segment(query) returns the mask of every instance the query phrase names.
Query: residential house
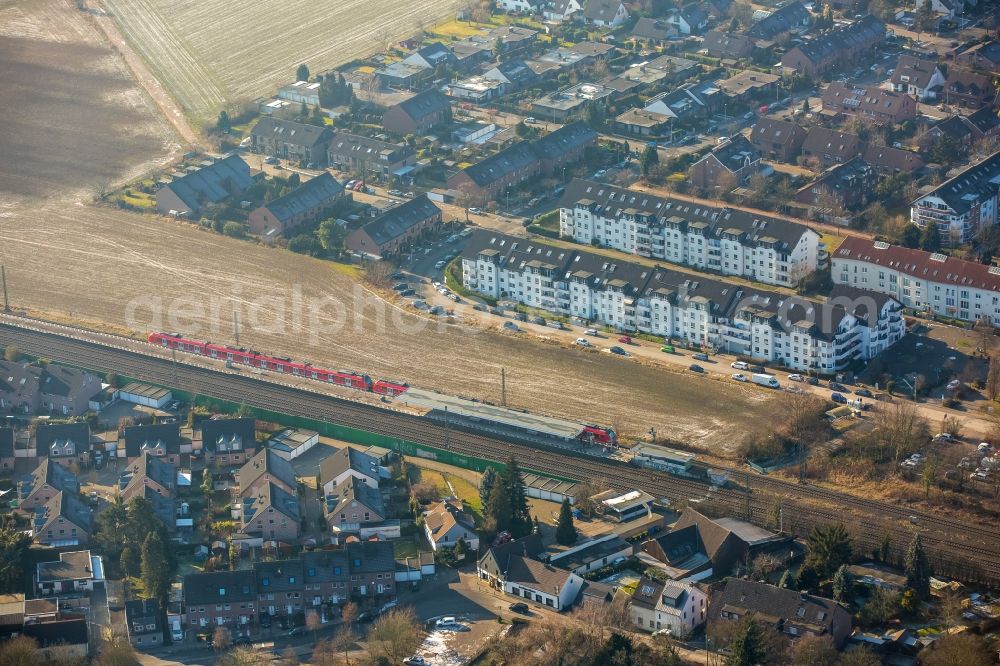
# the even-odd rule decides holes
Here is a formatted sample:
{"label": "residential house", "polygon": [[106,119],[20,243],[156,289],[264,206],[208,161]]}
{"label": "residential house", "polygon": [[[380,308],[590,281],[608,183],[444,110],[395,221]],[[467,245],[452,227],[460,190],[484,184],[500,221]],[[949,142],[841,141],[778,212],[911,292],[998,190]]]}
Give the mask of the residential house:
{"label": "residential house", "polygon": [[303,596],[306,605],[317,607],[326,604],[338,604],[346,602],[350,598],[351,578],[349,563],[346,550],[325,550],[305,552],[301,555],[303,566],[305,589]]}
{"label": "residential house", "polygon": [[669,10],[664,20],[679,34],[685,36],[702,34],[707,26],[709,17],[708,12],[702,3],[692,2],[680,7],[676,7]]}
{"label": "residential house", "polygon": [[53,461],[66,466],[73,464],[84,464],[89,461],[91,446],[89,425],[85,422],[45,425],[39,425],[35,430],[36,448],[39,455],[45,455]]}
{"label": "residential house", "polygon": [[748,184],[751,178],[762,170],[761,155],[744,135],[736,134],[727,141],[716,147],[690,167],[688,174],[692,185],[699,188],[715,188],[726,190]]}
{"label": "residential house", "polygon": [[368,603],[375,603],[381,600],[394,598],[396,593],[395,582],[395,562],[393,544],[388,541],[347,542],[346,549],[351,575],[351,593],[358,596]]}
{"label": "residential house", "polygon": [[141,649],[163,645],[163,630],[161,609],[158,601],[154,599],[137,599],[124,602],[124,609],[126,630],[130,644],[137,649]]}
{"label": "residential house", "polygon": [[412,165],[415,161],[415,154],[409,146],[341,132],[337,132],[332,138],[328,150],[328,164],[342,170],[360,174],[366,178],[373,178],[379,180],[390,180],[394,172],[405,166]]}
{"label": "residential house", "polygon": [[892,90],[905,93],[914,97],[923,102],[935,100],[943,88],[945,81],[945,77],[935,61],[921,59],[914,56],[904,54],[899,56],[896,66],[887,85]]}
{"label": "residential house", "polygon": [[548,560],[550,564],[582,576],[622,562],[632,556],[634,549],[633,545],[619,536],[614,534],[582,541],[567,549],[551,555]]}
{"label": "residential house", "polygon": [[602,27],[611,27],[615,28],[625,23],[629,18],[629,13],[622,0],[585,0],[582,14],[583,20],[587,23]]}
{"label": "residential house", "polygon": [[963,260],[943,254],[902,247],[858,237],[846,237],[844,242],[831,256],[832,278],[835,285],[846,285],[890,296],[905,307],[968,322],[974,322],[986,317],[996,326],[1000,326],[1000,269],[976,262]]}
{"label": "residential house", "polygon": [[539,13],[546,2],[545,0],[497,0],[497,7],[503,11],[509,13],[519,13],[532,14]]}
{"label": "residential house", "polygon": [[601,83],[623,95],[642,90],[658,90],[669,83],[683,80],[700,71],[700,64],[688,59],[667,55],[663,55],[650,61],[637,63],[629,67],[618,76],[606,79]]}
{"label": "residential house", "polygon": [[916,120],[917,110],[915,99],[907,95],[871,86],[833,82],[822,93],[823,108],[847,116],[854,116],[863,120],[879,124],[899,124],[908,120]]}
{"label": "residential house", "polygon": [[180,424],[174,423],[131,426],[123,428],[123,442],[125,458],[128,462],[132,462],[146,452],[175,466],[180,464],[181,445]]}
{"label": "residential house", "polygon": [[40,371],[39,367],[26,362],[13,362],[0,359],[0,411],[25,414],[35,414],[38,409],[38,390]]}
{"label": "residential house", "polygon": [[967,68],[995,73],[1000,73],[1000,43],[994,40],[988,40],[975,45],[954,55],[955,64]]}
{"label": "residential house", "polygon": [[290,494],[296,494],[298,490],[298,483],[295,472],[289,461],[268,447],[260,451],[242,466],[236,474],[236,480],[240,497],[255,494],[260,487],[268,483],[274,483]]}
{"label": "residential house", "polygon": [[175,498],[158,492],[150,486],[145,486],[130,497],[130,501],[136,497],[141,497],[150,503],[153,512],[165,527],[169,535],[174,536],[182,527],[187,528],[194,526],[190,515],[182,516],[178,514],[178,506]]}
{"label": "residential house", "polygon": [[863,155],[864,161],[876,170],[879,175],[887,176],[899,173],[911,174],[923,169],[924,163],[919,154],[908,150],[887,146],[879,146],[873,143],[867,145]]}
{"label": "residential house", "polygon": [[378,462],[375,458],[361,451],[345,446],[323,460],[320,465],[319,482],[323,489],[324,497],[333,494],[335,488],[341,484],[349,477],[356,477],[364,483],[374,489],[378,489],[380,480],[387,475],[387,471]]}
{"label": "residential house", "polygon": [[444,44],[437,42],[432,42],[422,47],[403,59],[403,63],[420,66],[426,69],[432,70],[441,65],[451,65],[455,64],[455,56]]}
{"label": "residential house", "polygon": [[754,47],[753,40],[746,35],[728,33],[718,30],[712,30],[705,34],[701,47],[706,50],[709,56],[724,59],[740,60],[751,57]]}
{"label": "residential house", "polygon": [[506,60],[485,71],[482,78],[501,83],[500,95],[529,86],[537,80],[537,76],[523,60]]}
{"label": "residential house", "polygon": [[657,42],[663,42],[677,38],[678,34],[678,26],[666,18],[642,17],[637,20],[631,34],[633,39]]}
{"label": "residential house", "polygon": [[479,561],[478,570],[480,579],[487,581],[490,586],[512,596],[551,608],[558,612],[566,610],[576,601],[585,580],[576,574],[539,561],[529,556],[518,553],[519,548],[501,549],[493,548]]}
{"label": "residential house", "polygon": [[994,86],[991,76],[971,70],[954,67],[950,67],[946,75],[941,97],[945,103],[975,109],[993,106],[998,94]]}
{"label": "residential house", "polygon": [[[932,10],[943,18],[949,19],[953,19],[964,14],[965,0],[930,0]],[[914,0],[914,9],[919,9],[927,0]]]}
{"label": "residential house", "polygon": [[608,490],[589,498],[596,508],[597,512],[607,520],[622,523],[651,515],[653,502],[655,498],[651,495],[641,490],[630,490],[624,493],[614,490]]}
{"label": "residential house", "polygon": [[750,141],[753,146],[763,157],[776,161],[793,164],[800,153],[808,132],[796,123],[765,117],[760,117],[751,129]]}
{"label": "residential house", "polygon": [[103,587],[105,582],[102,556],[92,554],[90,550],[59,552],[59,560],[36,563],[35,581],[39,596],[45,597],[73,595],[90,592]]}
{"label": "residential house", "polygon": [[89,506],[83,502],[77,494],[60,491],[43,506],[36,508],[32,517],[32,538],[35,543],[55,547],[87,545],[92,531],[93,514]]}
{"label": "residential house", "polygon": [[760,99],[768,96],[772,99],[781,79],[778,75],[750,70],[742,70],[727,79],[716,82],[723,95],[732,102],[745,102],[751,99]]}
{"label": "residential house", "polygon": [[44,506],[60,492],[76,495],[80,493],[80,485],[76,475],[60,465],[46,457],[41,459],[40,463],[32,473],[24,477],[18,484],[18,508],[23,512],[31,514],[37,509]]}
{"label": "residential house", "polygon": [[126,503],[134,497],[143,495],[147,487],[165,497],[174,498],[177,490],[177,468],[161,458],[151,454],[147,451],[141,453],[136,460],[128,464],[122,472],[119,479],[119,491]]}
{"label": "residential house", "polygon": [[615,50],[613,46],[605,43],[584,41],[568,46],[557,47],[533,59],[525,61],[536,75],[543,77],[554,78],[559,74],[566,73],[593,65],[597,62],[611,57]]}
{"label": "residential house", "polygon": [[807,635],[829,637],[838,649],[842,648],[851,634],[851,614],[844,606],[832,600],[764,583],[734,578],[730,578],[721,592],[712,597],[710,622],[726,622],[737,623],[749,615],[793,639]]}
{"label": "residential house", "polygon": [[616,90],[597,83],[586,83],[575,84],[538,98],[532,102],[532,113],[536,116],[558,122],[564,122],[573,117],[579,117],[590,109],[597,107],[606,107],[616,94]]}
{"label": "residential house", "polygon": [[15,463],[15,430],[12,428],[0,427],[0,474],[4,474],[13,472]]}
{"label": "residential house", "polygon": [[351,251],[370,256],[391,257],[399,254],[412,243],[424,235],[436,231],[442,222],[442,211],[426,195],[422,194],[386,210],[373,220],[348,234],[345,245]]}
{"label": "residential house", "polygon": [[786,1],[775,6],[774,10],[753,24],[746,32],[748,36],[756,40],[764,40],[771,41],[786,33],[797,32],[809,27],[812,21],[812,16],[802,3],[796,0],[790,1]]}
{"label": "residential house", "polygon": [[436,90],[430,89],[419,93],[408,99],[387,108],[383,115],[383,126],[385,130],[400,136],[411,134],[424,134],[433,127],[451,118],[451,110],[450,103],[446,97]]}
{"label": "residential house", "polygon": [[431,504],[424,513],[424,528],[428,541],[435,552],[443,548],[452,548],[460,540],[464,540],[468,549],[474,551],[479,549],[479,538],[472,517],[463,511],[461,503],[454,500],[445,500]]}
{"label": "residential house", "polygon": [[542,174],[553,174],[566,165],[574,163],[582,158],[587,148],[597,146],[597,133],[585,123],[579,122],[574,122],[565,125],[558,129],[534,141],[532,147],[538,158]]}
{"label": "residential house", "polygon": [[819,165],[824,168],[833,165],[844,163],[863,153],[864,148],[863,143],[857,135],[848,134],[818,126],[810,128],[801,146],[801,153],[804,158],[810,158],[818,161]]}
{"label": "residential house", "polygon": [[640,136],[661,136],[669,131],[671,117],[664,114],[637,108],[630,108],[615,118],[615,122],[623,132]]}
{"label": "residential house", "polygon": [[922,151],[927,151],[940,140],[950,141],[961,147],[968,147],[984,138],[996,138],[1000,133],[1000,117],[990,108],[982,108],[967,116],[957,114],[944,119],[928,129],[916,139],[917,144]]}
{"label": "residential house", "polygon": [[164,215],[192,217],[199,214],[204,204],[218,204],[226,199],[247,189],[253,182],[249,167],[240,156],[234,153],[221,159],[204,163],[198,168],[177,176],[160,187],[155,194],[157,212]]}
{"label": "residential house", "polygon": [[795,201],[824,209],[830,209],[835,217],[841,216],[844,211],[858,209],[866,204],[873,194],[877,179],[877,171],[859,155],[849,161],[829,167],[812,182],[799,189],[794,196]]}
{"label": "residential house", "polygon": [[557,21],[564,21],[572,18],[584,8],[579,0],[551,0],[543,11],[543,16],[546,20]]}
{"label": "residential house", "polygon": [[504,191],[517,186],[530,179],[534,178],[540,173],[541,165],[537,155],[529,141],[522,141],[514,143],[498,152],[449,176],[447,183],[447,188],[463,193],[470,202],[488,201],[495,198]]}
{"label": "residential house", "polygon": [[38,383],[39,400],[38,404],[41,411],[65,415],[82,415],[88,410],[90,399],[97,395],[102,389],[100,378],[88,372],[55,364],[47,364],[40,372]]}
{"label": "residential house", "polygon": [[241,493],[240,504],[238,508],[241,528],[244,533],[264,539],[286,543],[294,543],[298,539],[300,532],[300,522],[302,518],[300,502],[298,495],[287,491],[272,480],[255,486],[252,492]]}
{"label": "residential house", "polygon": [[244,418],[213,418],[200,423],[201,450],[207,461],[216,463],[221,467],[241,465],[256,452],[256,420],[251,417]]}
{"label": "residential house", "polygon": [[257,577],[253,569],[190,574],[183,576],[182,599],[188,626],[193,627],[198,633],[211,634],[218,626],[230,629],[232,635],[249,635],[250,629],[256,625],[258,618],[256,607],[258,603]]}
{"label": "residential house", "polygon": [[696,94],[692,86],[686,85],[675,90],[662,93],[648,99],[644,108],[645,111],[656,113],[682,121],[692,121],[707,114],[709,110],[706,100]]}
{"label": "residential house", "polygon": [[997,213],[998,183],[1000,179],[1000,151],[984,160],[967,168],[930,191],[923,194],[911,203],[910,220],[922,229],[933,220],[936,224],[945,245],[957,245],[969,242],[982,230],[997,223]]}
{"label": "residential house", "polygon": [[325,497],[325,509],[327,525],[333,533],[358,531],[362,525],[381,522],[388,516],[380,490],[370,486],[356,476],[348,476],[329,493]]}
{"label": "residential house", "polygon": [[26,622],[23,627],[23,635],[34,640],[38,647],[37,653],[44,663],[85,663],[90,650],[87,617],[61,614],[53,619],[45,618],[37,622]]}
{"label": "residential house", "polygon": [[304,610],[305,599],[303,594],[305,583],[305,574],[302,559],[297,559],[259,562],[254,564],[254,571],[257,580],[258,606],[261,616],[282,617],[289,618]]}
{"label": "residential house", "polygon": [[782,56],[781,63],[784,68],[815,79],[833,70],[864,61],[869,61],[875,49],[884,39],[886,32],[885,24],[869,14],[849,24],[827,31],[794,46]]}
{"label": "residential house", "polygon": [[[704,270],[740,276],[769,284],[790,285],[815,270],[818,264],[818,235],[805,226],[782,218],[763,217],[738,209],[717,206],[708,202],[695,203],[650,195],[618,187],[582,180],[574,180],[567,187],[560,204],[560,233],[584,245],[594,244]],[[708,251],[717,244],[723,248],[721,256]]]}
{"label": "residential house", "polygon": [[317,221],[326,215],[344,195],[344,187],[328,172],[324,172],[319,175],[311,178],[292,191],[281,196],[251,211],[248,217],[249,228],[254,233],[269,239],[287,234],[291,230]]}
{"label": "residential house", "polygon": [[421,64],[402,60],[390,63],[375,71],[374,75],[378,85],[400,90],[407,90],[419,85],[434,73],[434,69],[429,69]]}
{"label": "residential house", "polygon": [[690,635],[707,620],[708,605],[707,595],[696,585],[674,581],[663,583],[644,576],[639,582],[629,604],[630,618],[636,626],[651,632],[656,631],[669,630],[671,636],[680,640]]}
{"label": "residential house", "polygon": [[326,150],[332,135],[330,128],[280,119],[270,116],[266,116],[258,120],[251,132],[250,148],[253,152],[306,163],[326,164]]}

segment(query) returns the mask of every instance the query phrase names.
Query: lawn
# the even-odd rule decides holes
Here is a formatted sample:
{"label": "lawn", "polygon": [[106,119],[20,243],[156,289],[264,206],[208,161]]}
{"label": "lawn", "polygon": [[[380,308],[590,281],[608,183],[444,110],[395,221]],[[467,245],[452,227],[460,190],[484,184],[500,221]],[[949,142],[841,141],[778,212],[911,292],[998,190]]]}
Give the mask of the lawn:
{"label": "lawn", "polygon": [[413,485],[420,484],[425,484],[434,487],[437,492],[439,498],[450,496],[451,492],[443,474],[437,471],[418,467],[410,465],[410,480]]}
{"label": "lawn", "polygon": [[422,552],[426,550],[423,546],[422,539],[417,536],[410,538],[397,539],[392,541],[394,550],[394,557],[400,559],[410,557],[417,557]]}
{"label": "lawn", "polygon": [[461,21],[454,19],[439,24],[428,30],[428,34],[439,37],[445,37],[457,40],[463,39],[482,33],[484,29],[488,29],[493,27],[487,24],[481,24]]}
{"label": "lawn", "polygon": [[482,503],[479,494],[478,488],[466,479],[452,475],[445,475],[446,480],[451,483],[456,495],[475,516],[478,522],[482,515]]}
{"label": "lawn", "polygon": [[820,240],[827,247],[827,252],[831,254],[836,251],[845,239],[844,236],[835,235],[827,233],[822,233]]}

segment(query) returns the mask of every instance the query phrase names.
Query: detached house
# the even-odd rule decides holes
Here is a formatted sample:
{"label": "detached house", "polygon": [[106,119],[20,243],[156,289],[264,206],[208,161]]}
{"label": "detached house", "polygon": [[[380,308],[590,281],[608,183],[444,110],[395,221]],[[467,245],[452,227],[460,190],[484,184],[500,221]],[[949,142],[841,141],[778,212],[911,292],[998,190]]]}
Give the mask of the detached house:
{"label": "detached house", "polygon": [[644,576],[639,582],[629,604],[630,619],[638,627],[650,632],[668,629],[673,638],[682,638],[688,636],[707,620],[708,606],[707,595],[693,584],[670,581],[663,583]]}
{"label": "detached house", "polygon": [[270,156],[310,163],[325,164],[327,159],[326,150],[333,133],[328,128],[265,116],[256,123],[251,133],[251,150],[255,153],[262,153]]}
{"label": "detached house", "polygon": [[48,458],[43,458],[36,469],[18,483],[19,510],[26,513],[33,513],[36,509],[45,505],[60,492],[76,495],[81,491],[78,478],[64,467],[53,462]]}
{"label": "detached house", "polygon": [[709,56],[719,58],[737,60],[748,58],[753,54],[754,47],[753,40],[742,34],[729,34],[715,29],[707,33],[703,39],[702,48],[706,50]]}
{"label": "detached house", "polygon": [[215,462],[221,466],[243,465],[256,451],[256,423],[254,418],[232,418],[212,419],[201,422],[201,449],[208,462]]}
{"label": "detached house", "polygon": [[761,155],[753,145],[741,134],[737,134],[724,143],[715,148],[692,166],[689,171],[689,177],[693,185],[700,188],[719,188],[725,190],[747,184],[752,176],[761,171]]}
{"label": "detached house", "polygon": [[370,487],[357,476],[348,476],[325,497],[325,510],[327,524],[332,533],[356,531],[366,524],[381,522],[386,518],[386,511],[380,489]]}
{"label": "detached house", "polygon": [[136,460],[128,465],[121,474],[119,481],[119,491],[126,502],[137,496],[143,496],[147,487],[163,497],[174,498],[177,488],[177,474],[176,467],[153,455],[148,452],[143,452]]}
{"label": "detached house", "polygon": [[428,507],[424,514],[424,529],[432,550],[437,551],[443,548],[452,548],[460,540],[464,540],[469,550],[478,550],[479,544],[479,539],[473,519],[462,510],[461,503],[454,500],[444,500]]}
{"label": "detached house", "polygon": [[83,464],[90,460],[90,428],[86,422],[75,423],[47,425],[38,426],[36,430],[36,450],[39,456],[45,456],[62,465]]}
{"label": "detached house", "polygon": [[839,208],[845,210],[857,209],[866,204],[872,195],[878,179],[877,171],[864,160],[860,155],[851,160],[828,168],[814,181],[799,189],[794,198],[798,202],[823,208]]}
{"label": "detached house", "polygon": [[985,74],[970,70],[953,67],[948,70],[943,87],[942,99],[947,103],[974,109],[993,106],[997,93],[991,77]]}
{"label": "detached house", "polygon": [[887,85],[893,91],[906,93],[915,97],[921,101],[935,100],[940,93],[945,82],[945,78],[935,61],[921,59],[908,55],[900,55],[894,71]]}
{"label": "detached house", "polygon": [[963,67],[996,73],[1000,73],[1000,43],[994,40],[989,40],[973,46],[955,55],[955,63]]}
{"label": "detached house", "polygon": [[621,0],[585,0],[582,16],[585,22],[591,24],[603,27],[617,27],[628,21],[629,13]]}
{"label": "detached house", "polygon": [[557,611],[567,610],[576,600],[584,583],[583,579],[576,574],[541,562],[528,555],[530,551],[540,552],[540,542],[537,546],[526,537],[490,549],[478,564],[478,573],[481,580],[487,581],[490,586],[517,598],[547,606]]}
{"label": "detached house", "polygon": [[58,560],[41,562],[36,565],[35,579],[39,596],[46,597],[68,595],[91,592],[102,587],[105,581],[102,556],[92,555],[90,550],[60,552]]}
{"label": "detached house", "polygon": [[60,491],[43,506],[36,508],[32,520],[32,538],[35,543],[55,547],[87,545],[91,534],[93,517],[91,508],[81,500],[78,494]]}

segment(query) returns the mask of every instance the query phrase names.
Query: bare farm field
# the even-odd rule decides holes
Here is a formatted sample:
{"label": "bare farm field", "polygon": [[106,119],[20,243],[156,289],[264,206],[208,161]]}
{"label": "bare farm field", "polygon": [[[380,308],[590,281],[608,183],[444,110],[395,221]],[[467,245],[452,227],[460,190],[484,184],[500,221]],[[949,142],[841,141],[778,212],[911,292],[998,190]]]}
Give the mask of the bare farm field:
{"label": "bare farm field", "polygon": [[65,196],[76,197],[102,183],[109,184],[152,167],[153,160],[164,161],[177,146],[174,137],[143,91],[133,82],[120,58],[109,48],[87,14],[77,11],[70,0],[24,0],[16,2],[0,1],[0,99],[5,100],[1,113],[4,128],[0,135],[0,205],[27,198]]}
{"label": "bare farm field", "polygon": [[506,368],[508,401],[512,406],[612,424],[627,432],[644,432],[654,425],[660,435],[709,448],[730,448],[746,428],[765,425],[770,417],[767,407],[777,401],[761,391],[747,392],[730,383],[639,365],[604,354],[595,354],[423,318],[386,303],[325,262],[199,230],[188,224],[104,208],[77,206],[70,209],[56,206],[9,211],[0,220],[0,244],[6,257],[12,304],[36,315],[101,328],[112,327],[143,338],[152,329],[181,330],[196,338],[232,341],[232,310],[240,312],[241,344],[337,368],[354,369],[440,391],[499,401],[501,368]]}
{"label": "bare farm field", "polygon": [[423,0],[417,3],[394,0],[285,0],[281,2],[229,2],[222,0],[101,0],[134,46],[170,93],[197,124],[211,120],[222,109],[272,92],[277,86],[290,81],[298,64],[305,63],[316,73],[384,48],[390,42],[413,34],[421,28],[452,16],[464,3],[459,0]]}

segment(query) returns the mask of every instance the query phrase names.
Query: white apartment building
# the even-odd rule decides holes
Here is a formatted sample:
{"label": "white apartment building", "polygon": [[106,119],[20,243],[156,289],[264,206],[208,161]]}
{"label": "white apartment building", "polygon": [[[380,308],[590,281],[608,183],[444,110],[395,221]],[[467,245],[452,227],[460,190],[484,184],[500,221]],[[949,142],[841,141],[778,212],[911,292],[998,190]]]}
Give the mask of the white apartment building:
{"label": "white apartment building", "polygon": [[1000,188],[1000,151],[966,169],[915,200],[911,205],[911,222],[922,229],[932,221],[937,224],[943,245],[955,246],[971,242],[981,230],[997,223],[998,192]]}
{"label": "white apartment building", "polygon": [[905,332],[898,302],[887,296],[844,289],[828,304],[738,286],[658,267],[653,268],[590,253],[551,246],[482,229],[470,238],[462,255],[463,281],[467,288],[498,299],[506,299],[559,314],[574,316],[624,331],[639,331],[673,339],[677,338],[794,369],[829,374],[842,369],[855,359],[868,360],[899,340]]}
{"label": "white apartment building", "polygon": [[902,247],[858,237],[847,237],[832,256],[832,278],[835,284],[855,287],[888,295],[906,307],[942,316],[974,322],[986,317],[995,326],[1000,326],[1000,268],[954,258],[941,253],[934,253]]}
{"label": "white apartment building", "polygon": [[819,260],[819,235],[804,225],[777,218],[766,217],[746,211],[654,196],[650,194],[583,180],[575,180],[568,186],[560,207],[560,234],[583,244],[595,244],[642,256],[659,259],[725,275],[735,275],[768,284],[790,286],[818,268]]}

